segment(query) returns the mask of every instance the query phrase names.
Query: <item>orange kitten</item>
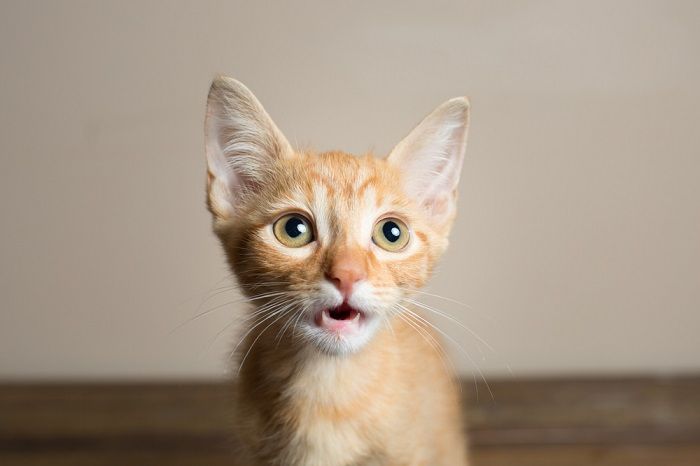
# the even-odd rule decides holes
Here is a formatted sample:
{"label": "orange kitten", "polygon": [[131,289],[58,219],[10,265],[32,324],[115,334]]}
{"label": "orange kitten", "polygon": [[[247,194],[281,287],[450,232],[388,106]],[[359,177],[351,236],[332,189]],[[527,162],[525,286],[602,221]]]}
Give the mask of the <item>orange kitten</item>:
{"label": "orange kitten", "polygon": [[468,102],[465,97],[448,100],[427,117],[383,159],[367,155],[358,157],[340,152],[315,153],[295,151],[248,88],[231,78],[221,77],[214,80],[209,93],[206,124],[206,147],[208,166],[208,206],[213,216],[213,225],[243,292],[255,305],[239,348],[241,363],[237,380],[237,433],[243,449],[239,457],[240,465],[321,466],[372,465],[467,465],[466,450],[457,386],[446,370],[434,336],[416,314],[409,313],[402,299],[424,284],[447,245],[447,237],[455,214],[456,191],[466,144],[468,121]]}

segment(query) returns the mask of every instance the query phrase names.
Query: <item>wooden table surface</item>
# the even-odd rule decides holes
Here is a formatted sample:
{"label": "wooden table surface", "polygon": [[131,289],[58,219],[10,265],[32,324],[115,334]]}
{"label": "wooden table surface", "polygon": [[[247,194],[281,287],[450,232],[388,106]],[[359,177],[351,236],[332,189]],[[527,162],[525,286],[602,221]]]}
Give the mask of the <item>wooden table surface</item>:
{"label": "wooden table surface", "polygon": [[[474,466],[700,466],[700,375],[671,378],[522,380],[514,379],[489,382],[496,401],[491,399],[485,386],[480,383],[478,398],[473,383],[463,383]],[[0,466],[64,465],[68,466],[165,465],[236,465],[230,454],[230,403],[227,385],[218,383],[171,383],[139,384],[0,384]]]}

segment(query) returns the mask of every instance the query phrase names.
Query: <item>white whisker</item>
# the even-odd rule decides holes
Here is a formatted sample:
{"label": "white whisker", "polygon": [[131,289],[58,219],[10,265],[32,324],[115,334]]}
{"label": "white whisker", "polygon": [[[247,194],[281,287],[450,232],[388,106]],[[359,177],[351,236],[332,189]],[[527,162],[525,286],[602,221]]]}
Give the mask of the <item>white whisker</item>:
{"label": "white whisker", "polygon": [[447,373],[453,376],[456,374],[456,369],[440,344],[428,331],[416,322],[410,319],[408,315],[404,315],[400,310],[393,314],[402,320],[416,331],[433,349],[438,355]]}
{"label": "white whisker", "polygon": [[276,292],[274,293],[268,293],[260,295],[249,297],[244,297],[240,299],[223,303],[200,313],[184,321],[179,324],[169,332],[169,335],[173,333],[184,326],[205,316],[217,310],[227,306],[247,302],[253,302],[259,300],[281,295],[286,294],[283,292]]}
{"label": "white whisker", "polygon": [[[250,327],[246,333],[241,337],[239,341],[231,351],[229,354],[229,358],[232,358],[235,354],[237,349],[254,330],[256,328],[263,323],[268,320],[278,315],[286,310],[290,305],[283,302],[279,302],[276,306],[269,308],[269,314],[265,316]],[[257,310],[257,314],[261,314],[261,310]]]}
{"label": "white whisker", "polygon": [[239,375],[246,360],[248,356],[252,350],[255,344],[260,338],[268,328],[269,328],[277,322],[294,309],[294,303],[290,303],[284,309],[279,316],[264,328],[257,336],[253,341],[242,359],[237,372],[237,375]]}
{"label": "white whisker", "polygon": [[426,304],[419,301],[408,298],[403,298],[403,301],[413,304],[421,308],[431,312],[448,319],[462,328],[468,332],[481,343],[494,353],[497,351],[474,331],[455,318],[448,314],[443,311],[438,310]]}
{"label": "white whisker", "polygon": [[451,342],[467,357],[474,367],[478,372],[481,378],[486,385],[492,399],[495,401],[495,398],[491,389],[483,373],[478,365],[471,355],[455,340],[447,334],[431,323],[418,314],[412,311],[406,307],[398,304],[398,306],[408,313],[412,315],[426,324],[432,327],[436,331],[440,333],[443,337],[447,339]]}

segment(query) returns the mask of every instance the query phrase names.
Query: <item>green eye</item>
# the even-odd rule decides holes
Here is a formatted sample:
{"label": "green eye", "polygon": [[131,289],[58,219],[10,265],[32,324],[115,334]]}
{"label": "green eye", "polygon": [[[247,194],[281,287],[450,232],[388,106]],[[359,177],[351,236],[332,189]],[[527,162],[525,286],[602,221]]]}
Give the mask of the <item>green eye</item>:
{"label": "green eye", "polygon": [[289,214],[282,217],[275,222],[273,226],[274,236],[284,245],[293,248],[298,248],[310,243],[314,240],[313,230],[309,220],[299,214]]}
{"label": "green eye", "polygon": [[372,237],[373,242],[387,251],[396,252],[404,248],[409,240],[409,231],[405,223],[400,220],[393,218],[388,218],[380,220],[375,226]]}

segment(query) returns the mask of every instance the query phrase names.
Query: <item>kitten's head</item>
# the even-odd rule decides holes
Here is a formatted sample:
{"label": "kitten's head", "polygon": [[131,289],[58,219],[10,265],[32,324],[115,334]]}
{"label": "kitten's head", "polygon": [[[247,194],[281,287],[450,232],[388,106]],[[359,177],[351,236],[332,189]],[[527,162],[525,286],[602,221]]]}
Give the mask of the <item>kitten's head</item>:
{"label": "kitten's head", "polygon": [[244,293],[258,304],[257,320],[266,319],[258,328],[284,324],[326,353],[341,354],[356,351],[369,341],[379,327],[401,309],[400,299],[425,283],[435,263],[444,250],[455,213],[456,192],[466,144],[469,106],[466,97],[446,101],[427,117],[383,159],[367,155],[359,157],[339,152],[313,153],[294,150],[254,96],[242,83],[222,76],[214,81],[209,93],[206,124],[206,147],[208,166],[208,206],[214,218],[214,227]]}

